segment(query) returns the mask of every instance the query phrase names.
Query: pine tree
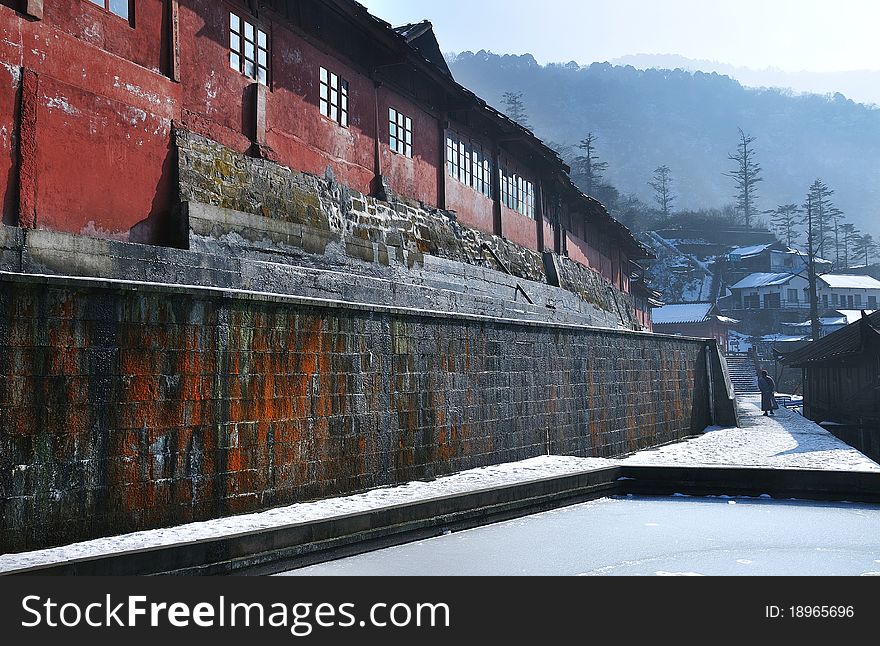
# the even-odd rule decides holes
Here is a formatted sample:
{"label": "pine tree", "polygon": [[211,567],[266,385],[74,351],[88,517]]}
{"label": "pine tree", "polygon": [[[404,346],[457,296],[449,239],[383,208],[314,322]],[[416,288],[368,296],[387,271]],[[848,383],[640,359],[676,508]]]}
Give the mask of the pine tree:
{"label": "pine tree", "polygon": [[857,241],[860,236],[860,233],[853,223],[846,223],[841,226],[843,246],[843,257],[844,267],[848,268],[850,265],[851,254],[854,254]]}
{"label": "pine tree", "polygon": [[868,234],[863,235],[858,237],[855,244],[854,252],[860,261],[863,259],[865,265],[870,265],[873,258],[880,252],[880,248],[874,240],[872,235]]}
{"label": "pine tree", "polygon": [[829,220],[832,229],[835,251],[835,269],[842,267],[842,249],[841,228],[844,222],[844,215],[843,211],[836,207],[832,207],[829,212]]}
{"label": "pine tree", "polygon": [[804,221],[806,226],[807,248],[808,292],[812,337],[814,341],[820,339],[821,325],[819,318],[816,262],[817,256],[815,243],[816,239],[816,229],[814,215],[815,210],[814,197],[812,190],[808,193],[806,201],[803,207],[805,216]]}
{"label": "pine tree", "polygon": [[746,227],[751,229],[752,217],[756,214],[757,184],[763,181],[762,168],[755,158],[756,154],[753,145],[755,137],[745,134],[742,129],[739,129],[740,140],[735,153],[729,155],[729,160],[736,163],[733,170],[724,175],[733,179],[736,187],[735,199],[738,211],[742,214]]}
{"label": "pine tree", "polygon": [[800,234],[797,228],[800,223],[799,215],[801,211],[797,204],[778,205],[775,210],[769,211],[772,214],[771,223],[779,237],[786,242],[787,246],[791,247],[798,238]]}
{"label": "pine tree", "polygon": [[598,138],[594,133],[590,132],[577,146],[586,153],[577,157],[572,162],[574,178],[587,195],[594,197],[608,167],[608,162],[600,161],[596,152],[595,143]]}
{"label": "pine tree", "polygon": [[814,248],[817,256],[821,257],[825,254],[832,228],[831,216],[835,208],[830,198],[834,195],[834,191],[829,188],[821,179],[816,179],[809,189],[813,207]]}
{"label": "pine tree", "polygon": [[655,193],[654,198],[660,209],[663,218],[668,219],[672,213],[672,205],[676,197],[672,191],[672,182],[671,171],[668,166],[664,165],[654,170],[653,180],[647,184],[654,189]]}
{"label": "pine tree", "polygon": [[506,115],[523,127],[530,129],[533,127],[530,124],[523,100],[523,92],[515,92],[509,91],[504,93],[503,100]]}

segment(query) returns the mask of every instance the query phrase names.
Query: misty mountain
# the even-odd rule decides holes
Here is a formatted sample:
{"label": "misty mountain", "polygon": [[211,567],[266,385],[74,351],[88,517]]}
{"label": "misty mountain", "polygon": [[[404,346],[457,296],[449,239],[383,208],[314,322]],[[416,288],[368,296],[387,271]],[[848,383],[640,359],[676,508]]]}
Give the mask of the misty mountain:
{"label": "misty mountain", "polygon": [[[732,168],[727,156],[735,150],[739,128],[756,137],[757,158],[764,170],[764,182],[759,185],[759,209],[764,210],[788,203],[803,203],[810,183],[820,176],[836,193],[833,200],[859,228],[876,236],[880,231],[880,110],[851,101],[842,95],[796,94],[790,90],[746,88],[731,78],[715,73],[646,69],[600,63],[582,67],[576,63],[539,65],[532,56],[497,55],[483,51],[447,57],[455,79],[501,109],[503,95],[507,91],[522,92],[527,113],[537,135],[546,141],[571,146],[592,132],[598,135],[597,152],[609,165],[605,178],[623,193],[632,193],[651,204],[654,196],[648,184],[656,167],[667,164],[672,170],[677,209],[720,208],[733,202],[734,185],[724,174]],[[579,151],[570,148],[565,155],[569,160]]]}
{"label": "misty mountain", "polygon": [[880,71],[860,70],[837,72],[788,72],[776,68],[754,69],[705,60],[692,59],[677,55],[636,54],[615,59],[610,63],[620,66],[632,66],[638,69],[680,69],[691,72],[701,71],[709,73],[713,72],[731,77],[747,87],[759,87],[790,88],[795,91],[822,94],[833,94],[840,93],[860,103],[880,105]]}

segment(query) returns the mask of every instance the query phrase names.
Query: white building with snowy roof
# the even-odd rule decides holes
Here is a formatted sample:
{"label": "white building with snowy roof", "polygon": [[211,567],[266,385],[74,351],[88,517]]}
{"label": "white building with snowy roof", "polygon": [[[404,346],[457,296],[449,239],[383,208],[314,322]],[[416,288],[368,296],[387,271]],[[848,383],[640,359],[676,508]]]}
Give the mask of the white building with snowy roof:
{"label": "white building with snowy roof", "polygon": [[826,274],[818,277],[816,289],[822,309],[835,308],[857,310],[865,309],[876,310],[880,299],[880,281],[870,276],[862,275]]}
{"label": "white building with snowy roof", "polygon": [[[799,273],[807,267],[807,254],[797,249],[789,247],[778,242],[764,244],[736,248],[729,252],[727,258],[730,265],[730,271],[740,275],[747,273]],[[816,264],[819,272],[831,270],[832,262],[817,257]]]}
{"label": "white building with snowy roof", "polygon": [[776,310],[809,309],[809,299],[807,295],[808,281],[803,275],[791,273],[753,273],[730,287],[732,295],[728,309],[746,310],[753,309],[769,309]]}
{"label": "white building with snowy roof", "polygon": [[[862,310],[828,310],[821,313],[819,318],[820,328],[820,336],[824,337],[862,319]],[[783,323],[783,326],[790,330],[791,334],[799,334],[809,338],[812,334],[812,323],[809,319],[798,323]],[[875,312],[871,310],[866,310],[869,315]]]}

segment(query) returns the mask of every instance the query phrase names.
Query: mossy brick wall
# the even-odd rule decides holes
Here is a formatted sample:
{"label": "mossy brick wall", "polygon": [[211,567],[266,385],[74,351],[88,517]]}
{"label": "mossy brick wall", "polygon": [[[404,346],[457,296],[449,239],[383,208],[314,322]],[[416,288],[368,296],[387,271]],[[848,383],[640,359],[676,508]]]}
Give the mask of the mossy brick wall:
{"label": "mossy brick wall", "polygon": [[[298,172],[269,160],[245,156],[201,135],[179,128],[174,131],[179,163],[179,197],[182,202],[196,202],[300,225],[306,229],[299,244],[307,251],[320,255],[325,253],[330,242],[340,242],[351,259],[386,267],[392,258],[411,266],[421,265],[425,254],[502,271],[493,257],[481,248],[488,244],[512,275],[525,280],[546,283],[547,279],[541,254],[497,236],[464,226],[457,221],[453,213],[395,198],[387,202],[361,194],[337,183],[331,176],[321,178]],[[564,273],[562,287],[576,294],[586,301],[610,313],[628,329],[636,327],[632,296],[609,285],[598,273],[564,258],[562,262]]]}
{"label": "mossy brick wall", "polygon": [[0,277],[0,481],[3,552],[25,550],[96,537],[225,516],[542,455],[616,456],[699,432],[709,425],[704,343],[669,337],[420,313],[376,307],[323,306],[319,302],[238,292],[5,274]]}

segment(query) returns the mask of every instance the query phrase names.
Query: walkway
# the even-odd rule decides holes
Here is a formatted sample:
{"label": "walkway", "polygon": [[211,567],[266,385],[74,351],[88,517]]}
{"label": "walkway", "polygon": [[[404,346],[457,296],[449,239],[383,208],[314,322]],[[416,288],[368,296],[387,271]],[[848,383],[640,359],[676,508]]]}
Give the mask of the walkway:
{"label": "walkway", "polygon": [[775,418],[762,418],[755,399],[747,398],[740,401],[741,428],[711,428],[703,435],[680,443],[638,453],[620,460],[547,456],[521,462],[473,470],[427,482],[414,482],[402,486],[380,489],[361,494],[310,503],[297,504],[260,513],[94,540],[77,544],[22,554],[0,555],[0,573],[30,567],[101,555],[106,555],[264,530],[497,487],[580,473],[622,464],[661,466],[689,466],[712,465],[880,472],[880,466],[823,429],[793,412],[783,411]]}
{"label": "walkway", "polygon": [[811,469],[853,471],[880,471],[880,465],[835,437],[829,432],[795,412],[783,409],[777,412],[776,417],[764,417],[759,409],[761,397],[741,396],[738,401],[741,428],[711,428],[703,435],[688,441],[642,452],[623,461],[630,464],[662,466],[696,466],[703,465]]}

